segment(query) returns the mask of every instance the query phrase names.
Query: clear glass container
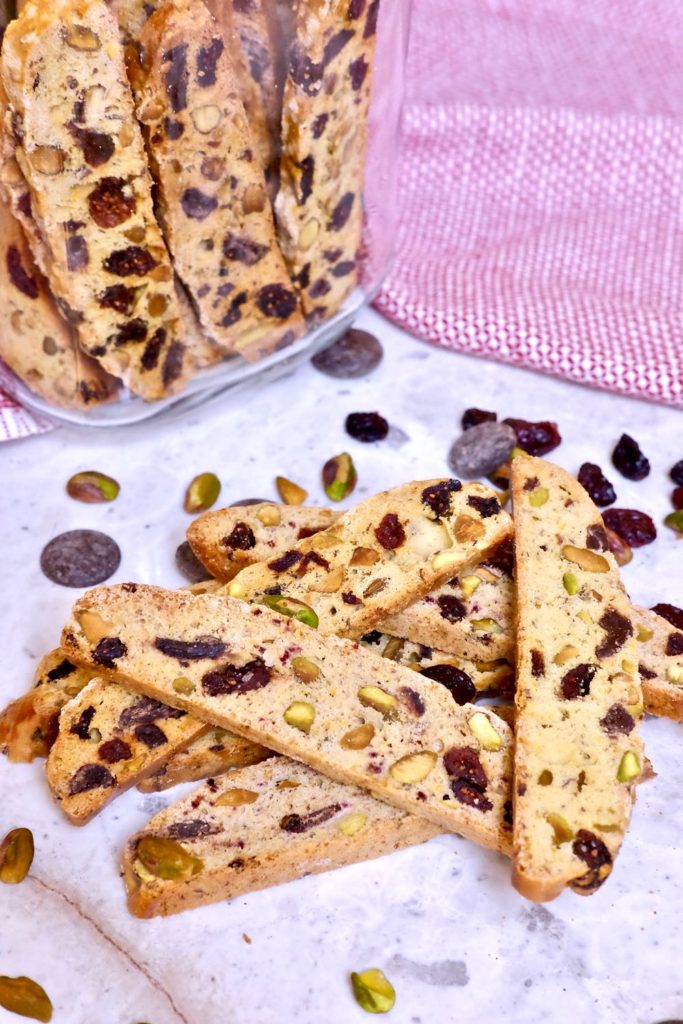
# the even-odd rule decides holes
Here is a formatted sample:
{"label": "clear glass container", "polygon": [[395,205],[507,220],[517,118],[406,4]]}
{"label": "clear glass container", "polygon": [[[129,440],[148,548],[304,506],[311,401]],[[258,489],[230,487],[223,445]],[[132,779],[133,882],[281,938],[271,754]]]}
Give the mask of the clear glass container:
{"label": "clear glass container", "polygon": [[[162,201],[155,209],[190,304],[185,306],[204,347],[211,349],[213,364],[197,369],[174,393],[155,398],[143,397],[121,383],[110,400],[86,402],[89,385],[78,374],[84,359],[73,338],[89,338],[87,322],[71,314],[72,326],[61,320],[53,303],[48,316],[58,320],[74,352],[52,337],[31,302],[50,302],[44,280],[30,261],[37,247],[29,222],[22,244],[7,248],[0,283],[9,297],[0,324],[0,385],[23,405],[53,419],[95,427],[135,423],[170,410],[181,411],[219,399],[228,391],[273,379],[331,343],[347,329],[363,305],[373,300],[390,266],[396,232],[398,149],[411,0],[300,0],[297,23],[291,21],[292,0],[256,0],[268,16],[269,67],[275,81],[281,134],[266,170],[267,188],[274,203],[279,249],[286,256],[286,281],[306,314],[282,341],[282,323],[275,323],[272,334],[260,327],[232,328],[227,346],[197,283],[207,262],[193,268],[191,256],[198,251],[196,219],[204,220],[204,207],[188,222],[186,235],[173,212],[173,197],[161,187]],[[123,41],[128,40],[127,64],[154,176],[169,188],[174,184],[164,178],[164,160],[175,155],[170,127],[161,144],[156,117],[168,126],[168,111],[150,113],[145,107],[154,80],[144,48],[146,26],[126,24],[131,0],[114,0],[121,4]],[[222,36],[232,38],[230,53],[234,65],[241,40],[242,68],[241,91],[251,135],[255,142],[259,97],[254,95],[265,71],[259,25],[239,14],[246,5],[235,2]],[[223,235],[224,291],[234,296],[241,275],[260,288],[258,250],[240,248],[241,239]],[[21,189],[28,190],[40,232],[40,213],[48,200],[33,191],[43,185],[38,175],[21,174],[22,160],[18,155],[20,186],[12,181],[17,169],[5,163],[1,179],[21,210]],[[67,229],[65,246],[77,273],[89,273],[79,265],[78,227]],[[116,342],[127,354],[122,362],[139,360],[148,340]],[[246,337],[259,339],[244,357],[228,350]],[[116,285],[134,284],[144,296],[147,285],[135,277],[113,278]],[[17,235],[17,222],[6,207],[6,235]],[[92,183],[115,180],[98,167],[92,171]],[[30,166],[34,156],[25,140],[20,143]],[[223,131],[219,129],[214,151],[223,152]],[[101,288],[101,276],[91,275],[91,289]],[[61,360],[61,379],[57,378],[51,359]],[[186,191],[176,192],[176,206],[185,204]],[[72,308],[61,293],[57,300],[61,310]],[[128,56],[132,37],[138,42],[132,59]],[[168,94],[176,105],[177,97],[166,78]],[[270,218],[270,203],[256,216]],[[225,199],[211,215],[222,214]],[[180,8],[197,0],[179,0]],[[273,303],[259,304],[270,313]],[[42,264],[52,282],[51,267]],[[75,397],[68,391],[75,379]],[[3,77],[8,56],[3,52]]]}

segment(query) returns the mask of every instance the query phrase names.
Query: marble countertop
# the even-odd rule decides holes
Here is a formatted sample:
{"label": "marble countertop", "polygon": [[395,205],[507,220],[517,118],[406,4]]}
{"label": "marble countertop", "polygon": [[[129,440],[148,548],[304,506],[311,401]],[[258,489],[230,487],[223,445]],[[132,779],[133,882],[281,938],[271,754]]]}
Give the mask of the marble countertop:
{"label": "marble countertop", "polygon": [[[644,727],[647,749],[658,776],[640,789],[632,826],[608,884],[589,900],[568,893],[549,905],[534,906],[511,888],[507,861],[455,837],[440,837],[422,847],[167,919],[140,921],[128,915],[117,864],[124,840],[179,791],[145,796],[130,790],[82,830],[67,824],[49,798],[41,763],[15,766],[0,758],[0,835],[19,824],[33,829],[37,852],[30,877],[20,886],[3,886],[0,901],[0,973],[30,976],[44,985],[54,1003],[54,1024],[355,1024],[368,1019],[349,993],[349,971],[381,967],[397,989],[394,1024],[448,1024],[452,1021],[569,1024],[648,1024],[683,1017],[683,874],[680,869],[683,814],[682,726],[650,718]],[[42,577],[37,560],[44,544],[63,529],[100,528],[118,540],[124,556],[116,579],[182,585],[173,558],[189,519],[181,507],[185,487],[194,474],[212,469],[223,481],[220,504],[251,496],[275,497],[274,476],[282,473],[308,489],[313,503],[324,504],[319,471],[328,457],[349,448],[359,471],[355,499],[406,480],[447,474],[446,455],[467,405],[498,410],[501,415],[557,420],[565,441],[550,457],[574,472],[587,459],[608,467],[611,448],[623,430],[635,435],[652,461],[652,474],[643,483],[630,483],[611,470],[621,506],[643,508],[660,524],[669,507],[668,468],[683,455],[683,417],[678,412],[427,347],[366,311],[357,322],[382,338],[386,354],[381,368],[363,381],[334,381],[305,366],[286,378],[183,417],[102,432],[61,429],[44,436],[0,446],[3,598],[0,622],[0,701],[27,690],[39,657],[55,644],[76,592],[55,586]],[[656,543],[637,552],[623,574],[633,599],[648,606],[660,600],[683,604],[683,546],[663,525]],[[110,506],[83,506],[64,495],[64,483],[75,471],[96,468],[116,477],[123,486],[118,500]],[[347,412],[380,410],[394,427],[386,442],[370,446],[351,441],[343,430]],[[20,1019],[0,1008],[0,1024]]]}

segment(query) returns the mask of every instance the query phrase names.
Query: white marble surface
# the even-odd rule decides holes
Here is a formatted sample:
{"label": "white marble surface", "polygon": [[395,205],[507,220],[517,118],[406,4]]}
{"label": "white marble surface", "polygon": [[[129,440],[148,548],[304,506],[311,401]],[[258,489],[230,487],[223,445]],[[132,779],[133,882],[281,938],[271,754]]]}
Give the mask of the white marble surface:
{"label": "white marble surface", "polygon": [[[609,883],[590,900],[568,894],[541,908],[522,900],[509,885],[509,864],[452,836],[376,861],[171,918],[142,922],[128,916],[116,865],[121,845],[171,794],[143,797],[133,789],[80,831],[66,823],[50,801],[40,763],[17,767],[0,760],[0,833],[24,824],[35,834],[37,854],[29,880],[0,892],[0,974],[27,974],[43,984],[54,1001],[54,1024],[352,1024],[368,1019],[351,998],[347,974],[373,965],[383,968],[397,989],[394,1024],[508,1021],[512,1024],[646,1024],[683,1017],[683,927],[681,726],[649,719],[644,734],[658,777],[641,788],[630,834]],[[644,508],[660,523],[668,507],[668,467],[683,455],[682,413],[425,347],[369,313],[358,321],[382,337],[387,357],[372,377],[356,382],[335,382],[306,366],[288,378],[186,418],[100,433],[61,429],[49,435],[0,447],[2,530],[2,615],[0,619],[0,700],[24,691],[38,659],[56,641],[75,592],[54,586],[42,576],[37,561],[43,544],[62,529],[99,527],[118,539],[124,558],[116,578],[180,585],[172,559],[188,520],[181,507],[185,485],[195,473],[211,469],[222,477],[224,503],[248,496],[274,497],[274,475],[285,474],[309,489],[313,502],[324,503],[318,475],[325,459],[349,447],[360,478],[355,498],[404,480],[446,474],[445,456],[464,408],[472,404],[510,415],[558,420],[565,440],[553,457],[573,472],[587,458],[607,466],[610,449],[623,429],[637,437],[652,461],[652,474],[644,483],[632,484],[610,471],[622,505]],[[633,599],[648,605],[662,599],[683,605],[683,545],[662,527],[660,540],[637,553],[624,574]],[[121,481],[121,497],[111,506],[83,506],[65,497],[63,484],[73,472],[98,467]],[[348,411],[379,409],[397,429],[389,441],[368,447],[348,440],[342,427]],[[0,1024],[19,1020],[0,1008]]]}

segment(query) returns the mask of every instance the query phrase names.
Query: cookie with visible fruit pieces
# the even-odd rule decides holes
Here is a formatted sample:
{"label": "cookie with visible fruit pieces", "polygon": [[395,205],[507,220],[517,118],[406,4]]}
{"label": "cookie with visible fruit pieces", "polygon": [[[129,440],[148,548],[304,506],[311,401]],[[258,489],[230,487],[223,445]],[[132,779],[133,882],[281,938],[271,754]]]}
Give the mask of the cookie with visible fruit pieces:
{"label": "cookie with visible fruit pieces", "polygon": [[255,156],[253,138],[240,96],[234,60],[224,41],[222,31],[201,0],[169,0],[149,17],[139,36],[141,60],[130,66],[138,116],[144,127],[151,161],[159,187],[159,212],[178,275],[191,296],[204,332],[226,352],[235,352],[251,360],[288,345],[303,331],[303,320],[277,241],[263,170]]}
{"label": "cookie with visible fruit pieces", "polygon": [[566,886],[583,895],[595,892],[610,874],[628,825],[636,785],[645,761],[638,723],[642,714],[637,645],[631,608],[597,508],[577,481],[565,471],[543,460],[521,455],[512,461],[511,474],[515,537],[516,634],[517,638],[514,809],[514,885],[527,898],[542,902],[556,897]]}
{"label": "cookie with visible fruit pieces", "polygon": [[651,714],[667,717],[678,722],[683,722],[683,610],[676,609],[680,616],[678,627],[654,610],[634,608],[634,619],[638,648],[638,659],[645,711]]}
{"label": "cookie with visible fruit pieces", "polygon": [[178,312],[170,260],[152,209],[152,183],[125,70],[117,23],[103,0],[58,0],[50,5],[27,4],[5,33],[2,54],[2,77],[7,94],[16,160],[29,189],[31,214],[46,257],[46,274],[61,311],[77,330],[80,345],[108,371],[146,399],[157,399],[180,389],[189,372],[184,345],[179,336]]}
{"label": "cookie with visible fruit pieces", "polygon": [[[301,761],[337,781],[362,786],[383,801],[426,818],[438,826],[505,853],[510,849],[510,785],[512,765],[512,734],[507,724],[487,709],[457,705],[447,687],[367,651],[356,643],[325,635],[294,619],[226,597],[167,591],[155,587],[122,585],[95,589],[76,602],[61,641],[69,657],[84,665],[102,668],[127,687]],[[89,640],[82,624],[103,623],[100,641]]]}
{"label": "cookie with visible fruit pieces", "polygon": [[143,792],[154,792],[167,790],[178,784],[210,778],[221,775],[228,771],[259,763],[272,755],[268,749],[229,732],[221,728],[215,728],[192,742],[188,747],[175,753],[150,776],[138,784],[138,789]]}

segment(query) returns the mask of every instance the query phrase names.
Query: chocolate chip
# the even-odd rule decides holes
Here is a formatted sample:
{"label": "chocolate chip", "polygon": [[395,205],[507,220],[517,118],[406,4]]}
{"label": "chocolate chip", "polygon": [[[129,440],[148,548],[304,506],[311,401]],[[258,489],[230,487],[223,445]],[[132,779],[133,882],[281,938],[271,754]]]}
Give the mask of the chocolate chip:
{"label": "chocolate chip", "polygon": [[150,749],[154,749],[164,745],[168,742],[167,736],[159,726],[152,722],[137,725],[134,732],[136,738]]}
{"label": "chocolate chip", "polygon": [[309,155],[302,160],[298,165],[301,172],[299,187],[299,195],[297,199],[299,205],[303,205],[312,193],[313,189],[314,172],[315,164],[314,157]]}
{"label": "chocolate chip", "polygon": [[41,570],[48,579],[59,585],[76,588],[91,587],[104,581],[116,572],[120,565],[121,553],[117,544],[105,534],[98,531],[88,530],[73,530],[61,534],[51,540],[43,549],[40,559]]}
{"label": "chocolate chip", "polygon": [[237,294],[232,300],[227,314],[222,319],[220,324],[224,327],[228,327],[239,321],[242,315],[240,307],[248,300],[248,293],[244,291]]}
{"label": "chocolate chip", "polygon": [[317,140],[322,136],[329,119],[329,114],[323,113],[318,116],[313,123],[311,130],[313,138]]}
{"label": "chocolate chip", "polygon": [[158,265],[156,260],[146,248],[135,245],[111,253],[103,262],[104,269],[111,273],[121,277],[132,276],[145,276]]}
{"label": "chocolate chip", "polygon": [[668,603],[657,603],[651,610],[668,621],[672,625],[677,629],[683,630],[683,609]]}
{"label": "chocolate chip", "polygon": [[337,265],[331,268],[330,274],[336,278],[340,278],[346,276],[354,271],[356,267],[355,261],[351,260],[341,262]]}
{"label": "chocolate chip", "polygon": [[425,704],[420,694],[410,687],[404,686],[399,689],[399,695],[403,703],[415,717],[421,717],[425,712]]}
{"label": "chocolate chip", "polygon": [[114,339],[114,344],[118,346],[132,342],[137,343],[144,341],[147,335],[147,324],[140,318],[135,318],[121,325]]}
{"label": "chocolate chip", "polygon": [[261,658],[257,658],[240,667],[230,664],[206,673],[202,678],[203,689],[209,696],[217,696],[229,693],[243,693],[263,688],[268,684],[271,678],[271,671]]}
{"label": "chocolate chip", "polygon": [[160,353],[166,338],[166,331],[162,328],[158,328],[147,343],[140,359],[142,369],[148,371],[155,369],[158,364]]}
{"label": "chocolate chip", "polygon": [[112,739],[101,744],[98,750],[98,755],[101,760],[109,764],[117,763],[122,760],[129,760],[132,756],[132,751],[128,743],[117,737]]}
{"label": "chocolate chip", "polygon": [[127,653],[127,647],[119,638],[113,637],[108,637],[99,641],[92,653],[93,660],[104,667],[112,669],[115,668],[115,660],[125,656]]}
{"label": "chocolate chip", "polygon": [[181,206],[186,216],[191,219],[204,220],[217,208],[218,204],[216,197],[207,195],[195,187],[184,190],[181,196]]}
{"label": "chocolate chip", "polygon": [[69,660],[65,658],[56,666],[46,673],[46,677],[48,680],[54,682],[67,677],[76,671],[76,666],[72,664]]}
{"label": "chocolate chip", "polygon": [[196,583],[203,582],[212,578],[211,575],[202,564],[192,550],[189,542],[185,541],[178,546],[175,555],[175,565],[181,575],[191,583]]}
{"label": "chocolate chip", "polygon": [[331,346],[315,355],[311,360],[312,364],[318,371],[337,379],[353,379],[365,376],[374,370],[383,359],[383,347],[375,336],[363,330],[351,328]]}
{"label": "chocolate chip", "polygon": [[228,647],[225,643],[214,637],[201,637],[191,641],[187,641],[158,637],[154,641],[155,648],[165,655],[182,662],[191,660],[214,659],[222,656]]}
{"label": "chocolate chip", "polygon": [[220,542],[222,546],[235,550],[248,551],[256,546],[256,539],[253,531],[247,523],[240,521],[235,526],[229,535],[223,538]]}
{"label": "chocolate chip", "polygon": [[23,265],[20,251],[16,246],[10,245],[7,250],[6,257],[6,263],[9,276],[11,281],[17,289],[29,298],[36,299],[39,293],[38,286],[35,279],[28,274]]}
{"label": "chocolate chip", "polygon": [[69,786],[69,791],[70,795],[74,795],[97,788],[111,788],[115,786],[115,780],[110,771],[101,764],[95,763],[83,765],[78,769],[71,779]]}
{"label": "chocolate chip", "polygon": [[666,656],[677,656],[683,654],[683,633],[677,632],[669,635],[665,650]]}
{"label": "chocolate chip", "polygon": [[342,29],[328,40],[325,46],[323,54],[323,64],[325,67],[335,59],[353,37],[355,32],[351,29]]}
{"label": "chocolate chip", "polygon": [[164,128],[167,136],[170,140],[175,141],[181,137],[184,132],[184,124],[180,121],[165,117],[164,120]]}
{"label": "chocolate chip", "polygon": [[366,39],[370,38],[376,34],[380,0],[372,0],[369,8],[363,37]]}
{"label": "chocolate chip", "polygon": [[87,198],[90,215],[98,226],[106,229],[117,226],[129,219],[135,208],[135,200],[133,196],[125,194],[126,181],[119,177],[103,177]]}
{"label": "chocolate chip", "polygon": [[163,62],[170,62],[170,67],[164,72],[164,78],[167,94],[173,111],[177,113],[186,108],[187,104],[187,92],[188,78],[187,59],[188,43],[182,43],[163,53]]}
{"label": "chocolate chip", "polygon": [[589,664],[581,664],[568,671],[563,677],[560,684],[562,696],[566,699],[571,700],[587,696],[590,692],[590,685],[597,671],[597,666]]}
{"label": "chocolate chip", "polygon": [[432,511],[437,519],[449,516],[452,511],[452,494],[461,490],[462,486],[461,481],[454,479],[449,479],[430,486],[426,488],[422,491],[421,498],[422,502]]}

